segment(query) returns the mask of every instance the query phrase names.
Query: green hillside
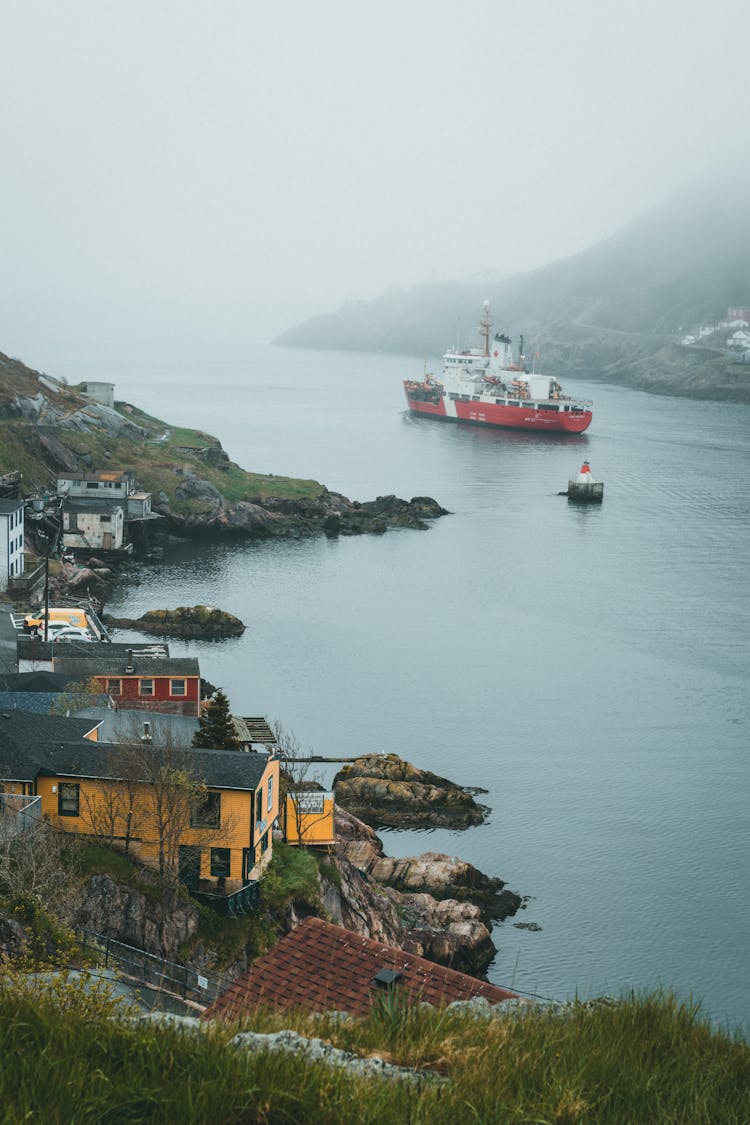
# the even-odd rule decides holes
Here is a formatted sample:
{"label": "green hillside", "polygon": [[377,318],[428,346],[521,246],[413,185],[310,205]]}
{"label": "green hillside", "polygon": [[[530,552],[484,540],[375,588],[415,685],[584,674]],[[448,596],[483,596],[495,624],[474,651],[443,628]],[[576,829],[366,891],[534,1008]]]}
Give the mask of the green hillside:
{"label": "green hillside", "polygon": [[103,409],[82,394],[80,389],[43,375],[0,353],[0,474],[20,469],[25,492],[52,488],[58,470],[79,471],[134,468],[139,487],[153,493],[155,503],[164,502],[175,514],[194,515],[211,510],[211,501],[197,496],[178,498],[175,493],[188,473],[213,485],[229,504],[241,501],[261,503],[271,499],[291,500],[317,498],[325,491],[319,482],[248,472],[229,460],[217,438],[197,430],[173,427],[130,404],[117,401],[114,410]]}

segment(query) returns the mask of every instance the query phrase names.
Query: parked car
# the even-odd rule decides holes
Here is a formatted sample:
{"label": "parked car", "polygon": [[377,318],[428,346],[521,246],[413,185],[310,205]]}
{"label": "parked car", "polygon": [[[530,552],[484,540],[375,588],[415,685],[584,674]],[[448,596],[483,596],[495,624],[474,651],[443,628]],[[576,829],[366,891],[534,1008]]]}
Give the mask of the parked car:
{"label": "parked car", "polygon": [[[84,610],[77,607],[54,607],[49,609],[48,626],[48,632],[55,626],[74,626],[85,630],[88,625],[88,620]],[[24,619],[24,630],[30,632],[35,630],[43,632],[45,614],[43,610],[28,614]]]}
{"label": "parked car", "polygon": [[55,642],[62,641],[77,641],[90,642],[94,640],[93,636],[88,630],[72,626],[62,626],[56,629],[51,626],[48,631],[48,640]]}

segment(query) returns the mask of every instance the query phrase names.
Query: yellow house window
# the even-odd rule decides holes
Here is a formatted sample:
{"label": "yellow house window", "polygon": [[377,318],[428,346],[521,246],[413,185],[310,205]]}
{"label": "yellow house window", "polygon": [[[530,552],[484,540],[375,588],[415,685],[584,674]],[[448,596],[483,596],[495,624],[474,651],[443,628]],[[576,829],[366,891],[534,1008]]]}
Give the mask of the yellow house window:
{"label": "yellow house window", "polygon": [[139,682],[139,694],[142,696],[154,696],[154,680],[152,679],[141,679]]}
{"label": "yellow house window", "polygon": [[172,679],[170,682],[170,694],[173,696],[186,696],[186,679]]}
{"label": "yellow house window", "polygon": [[63,816],[78,817],[80,814],[79,808],[80,804],[80,786],[76,783],[61,783],[58,788],[58,815]]}
{"label": "yellow house window", "polygon": [[190,826],[201,828],[219,828],[221,820],[221,793],[209,792],[191,806],[190,817]]}
{"label": "yellow house window", "polygon": [[268,782],[268,795],[267,810],[270,814],[273,806],[273,776],[270,776]]}
{"label": "yellow house window", "polygon": [[211,848],[210,869],[211,876],[226,877],[230,877],[231,856],[231,852],[229,848]]}

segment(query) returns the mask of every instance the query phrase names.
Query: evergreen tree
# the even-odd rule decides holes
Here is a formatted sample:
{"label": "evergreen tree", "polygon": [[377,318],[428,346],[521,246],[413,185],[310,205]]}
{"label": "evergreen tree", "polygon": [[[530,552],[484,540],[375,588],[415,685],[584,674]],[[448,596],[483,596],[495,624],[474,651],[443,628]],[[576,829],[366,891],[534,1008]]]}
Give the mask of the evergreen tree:
{"label": "evergreen tree", "polygon": [[192,745],[199,748],[239,750],[239,744],[233,726],[229,708],[229,702],[222,690],[218,689],[211,698],[205,710],[200,717],[198,730],[195,732]]}

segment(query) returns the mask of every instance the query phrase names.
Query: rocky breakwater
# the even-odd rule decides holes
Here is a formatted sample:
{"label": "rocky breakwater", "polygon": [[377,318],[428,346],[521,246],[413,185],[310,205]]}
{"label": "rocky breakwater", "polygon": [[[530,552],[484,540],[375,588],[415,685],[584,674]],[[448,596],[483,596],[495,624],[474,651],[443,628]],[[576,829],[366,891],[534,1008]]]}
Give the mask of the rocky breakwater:
{"label": "rocky breakwater", "polygon": [[228,535],[259,539],[280,538],[302,538],[322,534],[332,537],[367,534],[383,534],[391,527],[404,527],[423,530],[428,527],[427,521],[448,513],[431,497],[415,497],[407,501],[391,495],[367,502],[353,501],[338,493],[323,489],[318,496],[293,499],[268,496],[229,502],[213,483],[200,479],[191,471],[184,471],[174,494],[177,501],[200,501],[202,510],[192,513],[174,512],[165,493],[159,497],[153,509],[164,518],[164,529],[181,536]]}
{"label": "rocky breakwater", "polygon": [[414,828],[432,828],[436,827],[465,828],[482,823],[489,810],[475,801],[473,794],[479,790],[471,790],[430,772],[418,768],[394,754],[364,756],[345,766],[336,776],[333,784],[337,802],[365,822],[375,827]]}
{"label": "rocky breakwater", "polygon": [[385,857],[381,840],[370,827],[344,809],[336,808],[337,842],[333,859],[335,877],[321,876],[323,906],[332,921],[354,931],[473,975],[482,976],[497,952],[490,930],[491,922],[510,916],[523,904],[520,896],[506,890],[502,881],[484,875],[466,862],[434,852],[398,860]]}
{"label": "rocky breakwater", "polygon": [[103,616],[105,624],[114,628],[125,628],[157,636],[218,641],[223,639],[241,636],[246,627],[240,619],[227,612],[212,606],[199,605],[191,607],[178,607],[172,610],[150,610],[137,619],[117,618],[107,615]]}

